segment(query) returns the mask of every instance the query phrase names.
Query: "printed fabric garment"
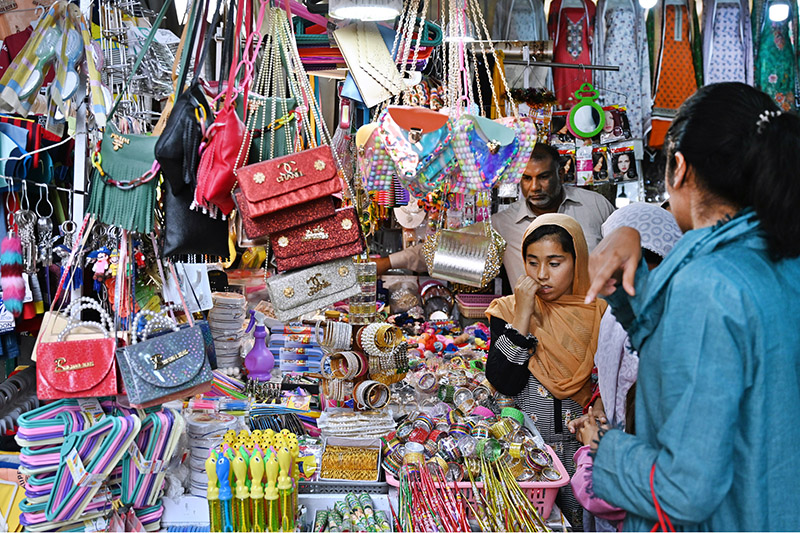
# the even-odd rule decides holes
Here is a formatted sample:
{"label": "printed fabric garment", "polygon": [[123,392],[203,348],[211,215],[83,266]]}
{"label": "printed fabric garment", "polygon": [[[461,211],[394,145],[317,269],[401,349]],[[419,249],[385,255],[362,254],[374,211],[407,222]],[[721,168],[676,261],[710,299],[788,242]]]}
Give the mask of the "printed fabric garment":
{"label": "printed fabric garment", "polygon": [[691,32],[692,21],[685,5],[666,5],[665,9],[664,24],[662,32],[662,44],[656,77],[657,83],[654,96],[653,127],[649,145],[656,147],[663,145],[664,136],[680,105],[698,89],[692,51]]}
{"label": "printed fabric garment", "polygon": [[[584,7],[563,7],[561,0],[555,0],[551,3],[548,27],[551,38],[554,42],[554,62],[577,64],[591,64],[591,48],[595,5],[589,0],[578,0]],[[574,94],[584,82],[592,83],[592,72],[573,69],[553,68],[553,81],[555,89],[555,94],[561,106],[568,109],[577,102]]]}
{"label": "printed fabric garment", "polygon": [[636,15],[633,8],[619,7],[608,8],[605,18],[605,52],[604,64],[617,65],[621,68],[616,72],[611,71],[602,73],[604,78],[600,89],[606,89],[608,93],[605,97],[605,104],[617,103],[625,105],[633,137],[642,138],[644,124],[641,94],[642,90],[638,74],[641,67],[638,47],[636,45]]}
{"label": "printed fabric garment", "polygon": [[796,109],[795,92],[797,71],[794,59],[794,52],[789,33],[789,19],[782,22],[766,22],[761,33],[759,52],[756,67],[756,82],[758,87],[772,97],[780,108],[786,111],[792,111]]}
{"label": "printed fabric garment", "polygon": [[713,9],[717,10],[713,14],[713,33],[706,32],[706,38],[711,38],[704,56],[705,68],[704,83],[707,84],[730,81],[734,81],[748,83],[747,55],[746,48],[749,43],[749,34],[742,26],[742,21],[749,20],[748,16],[743,16],[741,6],[737,4],[726,3],[717,5]]}

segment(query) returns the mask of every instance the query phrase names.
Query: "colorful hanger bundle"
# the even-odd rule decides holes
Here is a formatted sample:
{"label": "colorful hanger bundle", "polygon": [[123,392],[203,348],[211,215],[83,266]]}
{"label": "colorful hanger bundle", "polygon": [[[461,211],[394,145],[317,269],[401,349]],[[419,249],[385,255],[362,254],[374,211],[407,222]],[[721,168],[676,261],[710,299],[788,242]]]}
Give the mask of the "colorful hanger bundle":
{"label": "colorful hanger bundle", "polygon": [[176,452],[179,439],[185,429],[185,421],[175,409],[162,409],[147,416],[142,423],[141,429],[129,451],[122,463],[122,490],[121,497],[123,504],[132,505],[138,516],[140,511],[149,516],[157,511],[156,507],[160,507],[159,503],[167,465]]}
{"label": "colorful hanger bundle", "polygon": [[21,522],[31,531],[57,530],[62,531],[83,530],[84,521],[103,516],[114,506],[114,499],[130,505],[146,530],[159,531],[163,508],[160,498],[167,464],[177,450],[178,442],[186,423],[176,410],[162,409],[149,413],[119,406],[112,401],[83,405],[78,400],[64,399],[20,415],[17,441],[22,448],[20,471],[29,476],[25,486],[26,497],[21,506]]}
{"label": "colorful hanger bundle", "polygon": [[[56,474],[53,491],[45,510],[48,520],[56,522],[72,520],[80,516],[101,487],[101,482],[107,478],[127,451],[141,427],[141,421],[136,415],[119,417],[108,416],[86,430],[68,436],[61,448],[61,463]],[[76,481],[71,468],[79,459],[87,476]],[[78,465],[74,470],[80,470]]]}

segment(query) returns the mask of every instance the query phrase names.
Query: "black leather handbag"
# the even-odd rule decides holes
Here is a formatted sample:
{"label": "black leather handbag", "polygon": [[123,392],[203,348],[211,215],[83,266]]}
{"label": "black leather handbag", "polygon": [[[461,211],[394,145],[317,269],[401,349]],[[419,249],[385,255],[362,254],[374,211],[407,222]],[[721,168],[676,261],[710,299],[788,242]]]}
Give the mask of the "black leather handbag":
{"label": "black leather handbag", "polygon": [[[219,2],[212,24],[208,27],[200,58],[196,62],[192,82],[176,99],[170,115],[155,147],[155,155],[165,180],[170,182],[173,191],[180,194],[188,185],[193,191],[200,158],[199,146],[203,138],[203,132],[213,123],[214,118],[200,83],[199,74],[214,35],[214,30],[219,22],[221,2]],[[192,46],[187,46],[184,50],[177,90],[181,90],[185,85],[188,72],[189,59],[192,54]],[[205,17],[202,2],[196,2],[192,30],[188,42],[193,42]]]}
{"label": "black leather handbag", "polygon": [[166,257],[174,259],[178,256],[207,255],[222,258],[227,258],[229,254],[228,243],[228,221],[220,219],[213,219],[201,212],[190,209],[194,196],[191,187],[183,187],[179,194],[174,194],[170,181],[165,180],[162,191],[164,215],[164,233],[163,252]]}

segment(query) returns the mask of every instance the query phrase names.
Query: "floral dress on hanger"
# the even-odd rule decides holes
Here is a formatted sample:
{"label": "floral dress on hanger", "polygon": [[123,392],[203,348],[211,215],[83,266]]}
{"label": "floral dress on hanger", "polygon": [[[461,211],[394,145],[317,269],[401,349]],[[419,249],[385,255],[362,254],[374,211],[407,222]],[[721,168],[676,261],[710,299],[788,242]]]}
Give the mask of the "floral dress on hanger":
{"label": "floral dress on hanger", "polygon": [[698,86],[692,47],[692,20],[687,5],[667,2],[663,9],[663,24],[661,32],[661,50],[657,59],[652,128],[649,144],[654,147],[662,147],[665,135],[680,105],[697,90]]}
{"label": "floral dress on hanger", "polygon": [[648,128],[651,103],[650,73],[643,13],[631,0],[599,0],[597,7],[597,23],[595,34],[594,61],[601,64],[619,66],[619,71],[598,71],[593,74],[600,92],[604,105],[620,104],[625,106],[633,137],[642,138]]}
{"label": "floral dress on hanger", "polygon": [[732,81],[753,84],[753,48],[749,0],[704,0],[703,11],[703,28],[703,58],[704,84]]}
{"label": "floral dress on hanger", "polygon": [[795,55],[789,32],[789,19],[782,22],[772,22],[765,19],[760,37],[758,58],[756,68],[756,82],[758,87],[772,97],[780,108],[787,112],[796,110],[795,93],[797,71],[794,59]]}
{"label": "floral dress on hanger", "polygon": [[[589,0],[563,0],[579,4],[583,7],[564,6],[561,0],[554,0],[551,4],[550,9],[548,27],[551,39],[554,40],[554,62],[577,64],[591,64],[591,48],[595,11],[595,5]],[[553,80],[556,96],[561,106],[568,109],[578,102],[573,95],[584,82],[592,83],[592,72],[589,70],[553,68]]]}

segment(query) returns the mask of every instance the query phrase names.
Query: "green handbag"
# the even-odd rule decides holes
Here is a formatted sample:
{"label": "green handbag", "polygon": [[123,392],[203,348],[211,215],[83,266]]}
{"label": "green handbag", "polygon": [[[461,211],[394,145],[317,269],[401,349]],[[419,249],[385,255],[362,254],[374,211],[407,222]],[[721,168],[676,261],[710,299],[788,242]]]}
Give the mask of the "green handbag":
{"label": "green handbag", "polygon": [[120,133],[111,120],[131,80],[141,64],[172,1],[167,0],[156,18],[119,96],[109,114],[99,150],[92,155],[93,174],[87,212],[94,214],[101,222],[135,232],[150,233],[154,228],[158,170],[154,151],[158,136]]}
{"label": "green handbag", "polygon": [[135,232],[148,233],[153,231],[158,179],[154,151],[158,136],[149,135],[121,134],[110,121],[104,132],[100,151],[93,155],[92,162],[95,169],[93,175],[89,202],[86,211],[96,215],[101,222]]}

